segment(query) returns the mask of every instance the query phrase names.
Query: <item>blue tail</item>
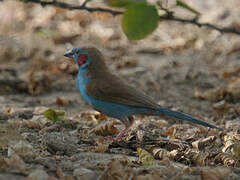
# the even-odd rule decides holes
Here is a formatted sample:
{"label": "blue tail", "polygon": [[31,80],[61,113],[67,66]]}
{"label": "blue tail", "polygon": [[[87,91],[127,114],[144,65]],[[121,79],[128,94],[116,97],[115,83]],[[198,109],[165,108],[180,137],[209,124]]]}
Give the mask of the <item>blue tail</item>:
{"label": "blue tail", "polygon": [[164,108],[160,106],[160,109],[159,107],[158,112],[166,115],[174,117],[178,119],[184,120],[194,123],[202,125],[207,127],[214,128],[220,130],[224,130],[222,129],[217,127],[206,122],[202,121],[190,116],[191,115],[187,115],[176,111],[169,110],[171,109]]}

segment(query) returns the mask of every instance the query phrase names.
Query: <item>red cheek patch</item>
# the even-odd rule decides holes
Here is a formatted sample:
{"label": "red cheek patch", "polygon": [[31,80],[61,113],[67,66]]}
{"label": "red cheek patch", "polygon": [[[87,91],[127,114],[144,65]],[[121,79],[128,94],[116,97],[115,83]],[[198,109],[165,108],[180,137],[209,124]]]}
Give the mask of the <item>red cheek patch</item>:
{"label": "red cheek patch", "polygon": [[81,54],[78,59],[78,65],[80,66],[86,63],[88,59],[87,55],[85,54]]}

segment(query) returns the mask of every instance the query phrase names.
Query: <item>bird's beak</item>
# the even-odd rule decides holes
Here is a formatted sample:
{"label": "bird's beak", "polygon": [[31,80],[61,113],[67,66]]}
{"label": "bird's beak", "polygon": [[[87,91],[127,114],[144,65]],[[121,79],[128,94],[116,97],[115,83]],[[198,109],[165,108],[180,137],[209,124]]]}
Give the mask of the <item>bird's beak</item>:
{"label": "bird's beak", "polygon": [[68,51],[64,53],[65,58],[66,57],[73,58],[73,55],[72,50],[68,50]]}

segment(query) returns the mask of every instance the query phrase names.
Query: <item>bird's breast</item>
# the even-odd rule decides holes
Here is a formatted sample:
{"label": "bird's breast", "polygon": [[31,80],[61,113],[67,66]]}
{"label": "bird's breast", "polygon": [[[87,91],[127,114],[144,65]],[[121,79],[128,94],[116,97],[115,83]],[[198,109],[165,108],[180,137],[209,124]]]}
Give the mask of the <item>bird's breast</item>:
{"label": "bird's breast", "polygon": [[86,88],[87,84],[91,81],[90,80],[86,75],[87,72],[85,71],[79,71],[78,74],[77,81],[77,85],[80,92],[83,98],[86,102],[91,103],[90,101],[90,97],[87,95]]}

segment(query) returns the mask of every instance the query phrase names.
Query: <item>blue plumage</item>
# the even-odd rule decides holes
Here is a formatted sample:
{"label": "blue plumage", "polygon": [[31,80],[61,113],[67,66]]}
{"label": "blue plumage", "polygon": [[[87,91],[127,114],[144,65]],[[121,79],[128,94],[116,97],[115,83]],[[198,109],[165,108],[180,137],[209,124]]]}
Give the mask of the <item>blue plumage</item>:
{"label": "blue plumage", "polygon": [[83,68],[79,68],[79,70],[77,78],[77,85],[79,90],[81,94],[83,99],[97,110],[107,115],[118,119],[123,120],[129,116],[136,114],[141,114],[141,113],[149,111],[149,109],[145,108],[134,107],[130,106],[113,103],[109,102],[105,102],[92,97],[87,94],[86,89],[86,88],[88,84],[91,80],[87,77],[87,69]]}

